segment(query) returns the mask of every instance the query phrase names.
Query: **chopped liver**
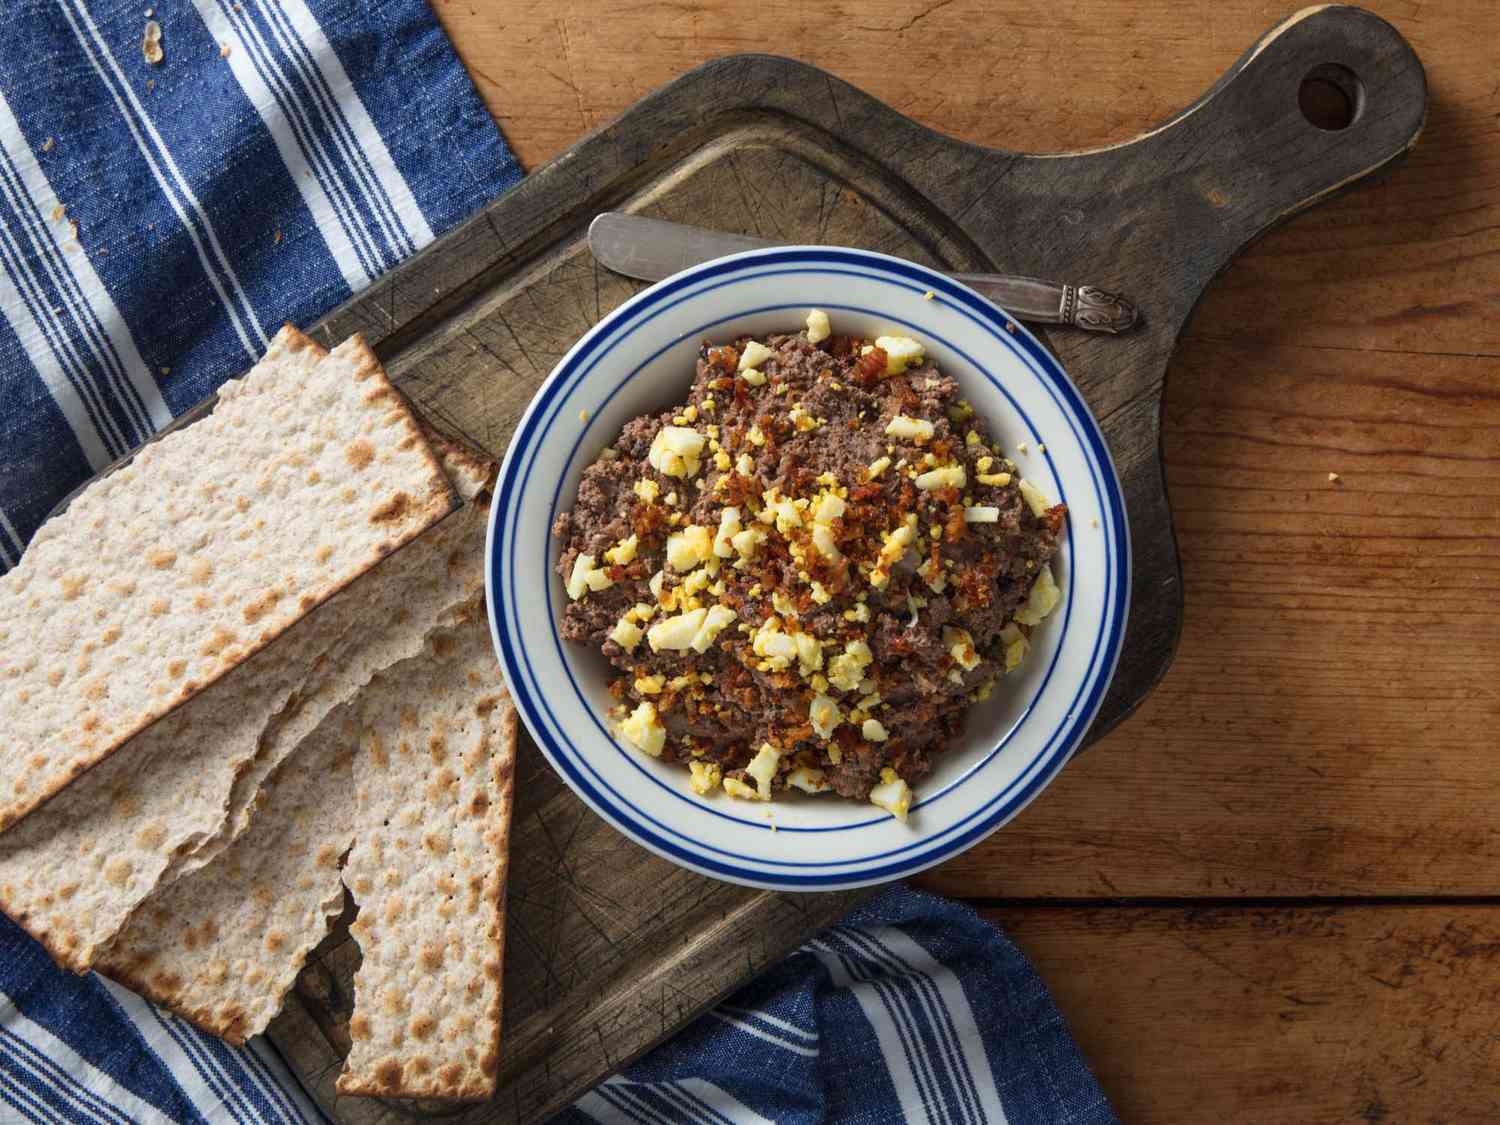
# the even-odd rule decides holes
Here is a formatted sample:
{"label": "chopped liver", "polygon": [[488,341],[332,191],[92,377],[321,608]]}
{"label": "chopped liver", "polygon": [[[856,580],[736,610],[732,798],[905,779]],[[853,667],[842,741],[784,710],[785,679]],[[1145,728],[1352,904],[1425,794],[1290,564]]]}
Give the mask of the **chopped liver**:
{"label": "chopped liver", "polygon": [[904,817],[910,790],[962,728],[966,710],[1024,657],[1029,632],[1059,599],[1049,568],[1067,513],[1041,496],[995,446],[988,423],[960,398],[956,382],[925,359],[915,340],[882,338],[877,344],[819,331],[702,346],[691,391],[681,407],[631,421],[604,455],[585,471],[574,506],[552,529],[563,546],[557,569],[570,594],[561,628],[566,639],[599,649],[619,674],[611,686],[620,736],[648,753],[690,765],[692,788],[763,800],[789,787],[873,800]]}

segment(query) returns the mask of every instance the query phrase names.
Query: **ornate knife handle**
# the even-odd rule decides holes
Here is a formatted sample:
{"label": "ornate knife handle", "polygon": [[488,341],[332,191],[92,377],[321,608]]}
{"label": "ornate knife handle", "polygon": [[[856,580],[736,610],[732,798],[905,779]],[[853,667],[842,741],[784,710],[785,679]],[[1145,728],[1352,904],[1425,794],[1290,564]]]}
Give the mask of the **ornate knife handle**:
{"label": "ornate knife handle", "polygon": [[965,274],[950,275],[997,303],[1021,320],[1038,323],[1070,325],[1083,330],[1112,334],[1124,333],[1139,322],[1137,306],[1123,295],[1094,286],[1065,284],[1037,278],[991,274]]}
{"label": "ornate knife handle", "polygon": [[1088,330],[1116,334],[1126,331],[1137,323],[1139,316],[1136,306],[1120,294],[1090,285],[1063,285],[1060,307],[1060,323],[1072,325]]}

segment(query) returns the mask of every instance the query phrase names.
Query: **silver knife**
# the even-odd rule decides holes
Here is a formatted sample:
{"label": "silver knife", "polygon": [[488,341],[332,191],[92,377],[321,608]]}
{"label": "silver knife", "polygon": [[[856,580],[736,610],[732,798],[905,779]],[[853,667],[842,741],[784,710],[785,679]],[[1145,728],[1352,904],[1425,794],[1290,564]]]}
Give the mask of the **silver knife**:
{"label": "silver knife", "polygon": [[[656,281],[712,259],[749,250],[787,244],[617,212],[601,212],[589,226],[588,241],[595,259],[615,272],[647,281]],[[1115,334],[1129,330],[1140,318],[1135,304],[1120,294],[1089,285],[1066,284],[1034,278],[992,274],[948,273],[950,277],[972,288],[1023,321],[1068,325],[1091,331]]]}

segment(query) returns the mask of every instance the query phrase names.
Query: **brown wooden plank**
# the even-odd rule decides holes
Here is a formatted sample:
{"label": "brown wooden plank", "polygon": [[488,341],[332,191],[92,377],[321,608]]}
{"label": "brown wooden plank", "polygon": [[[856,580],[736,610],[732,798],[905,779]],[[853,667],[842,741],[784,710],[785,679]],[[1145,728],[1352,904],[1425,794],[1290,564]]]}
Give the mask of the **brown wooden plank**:
{"label": "brown wooden plank", "polygon": [[1004,927],[1040,972],[1121,1120],[1134,1123],[1227,1122],[1492,1122],[1500,1115],[1500,1089],[1494,1080],[1500,1049],[1493,1013],[1500,996],[1500,907],[1403,906],[1391,905],[1267,909],[1133,908],[1001,908],[983,912]]}

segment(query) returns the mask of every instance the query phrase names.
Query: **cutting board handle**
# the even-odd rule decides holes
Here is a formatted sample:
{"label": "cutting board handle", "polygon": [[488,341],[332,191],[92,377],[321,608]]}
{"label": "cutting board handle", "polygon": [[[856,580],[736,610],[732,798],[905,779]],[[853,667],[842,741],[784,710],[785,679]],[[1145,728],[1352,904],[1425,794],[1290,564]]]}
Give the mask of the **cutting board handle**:
{"label": "cutting board handle", "polygon": [[[1424,70],[1413,49],[1390,23],[1363,9],[1339,4],[1304,9],[1274,28],[1248,50],[1204,96],[1166,124],[1130,142],[1098,153],[1120,165],[1120,191],[1149,191],[1170,184],[1168,195],[1140,208],[1167,234],[1187,232],[1200,218],[1210,247],[1224,260],[1265,229],[1403,155],[1416,143],[1425,121],[1427,94]],[[1349,119],[1340,127],[1318,111],[1331,104],[1335,118],[1341,101]]]}

